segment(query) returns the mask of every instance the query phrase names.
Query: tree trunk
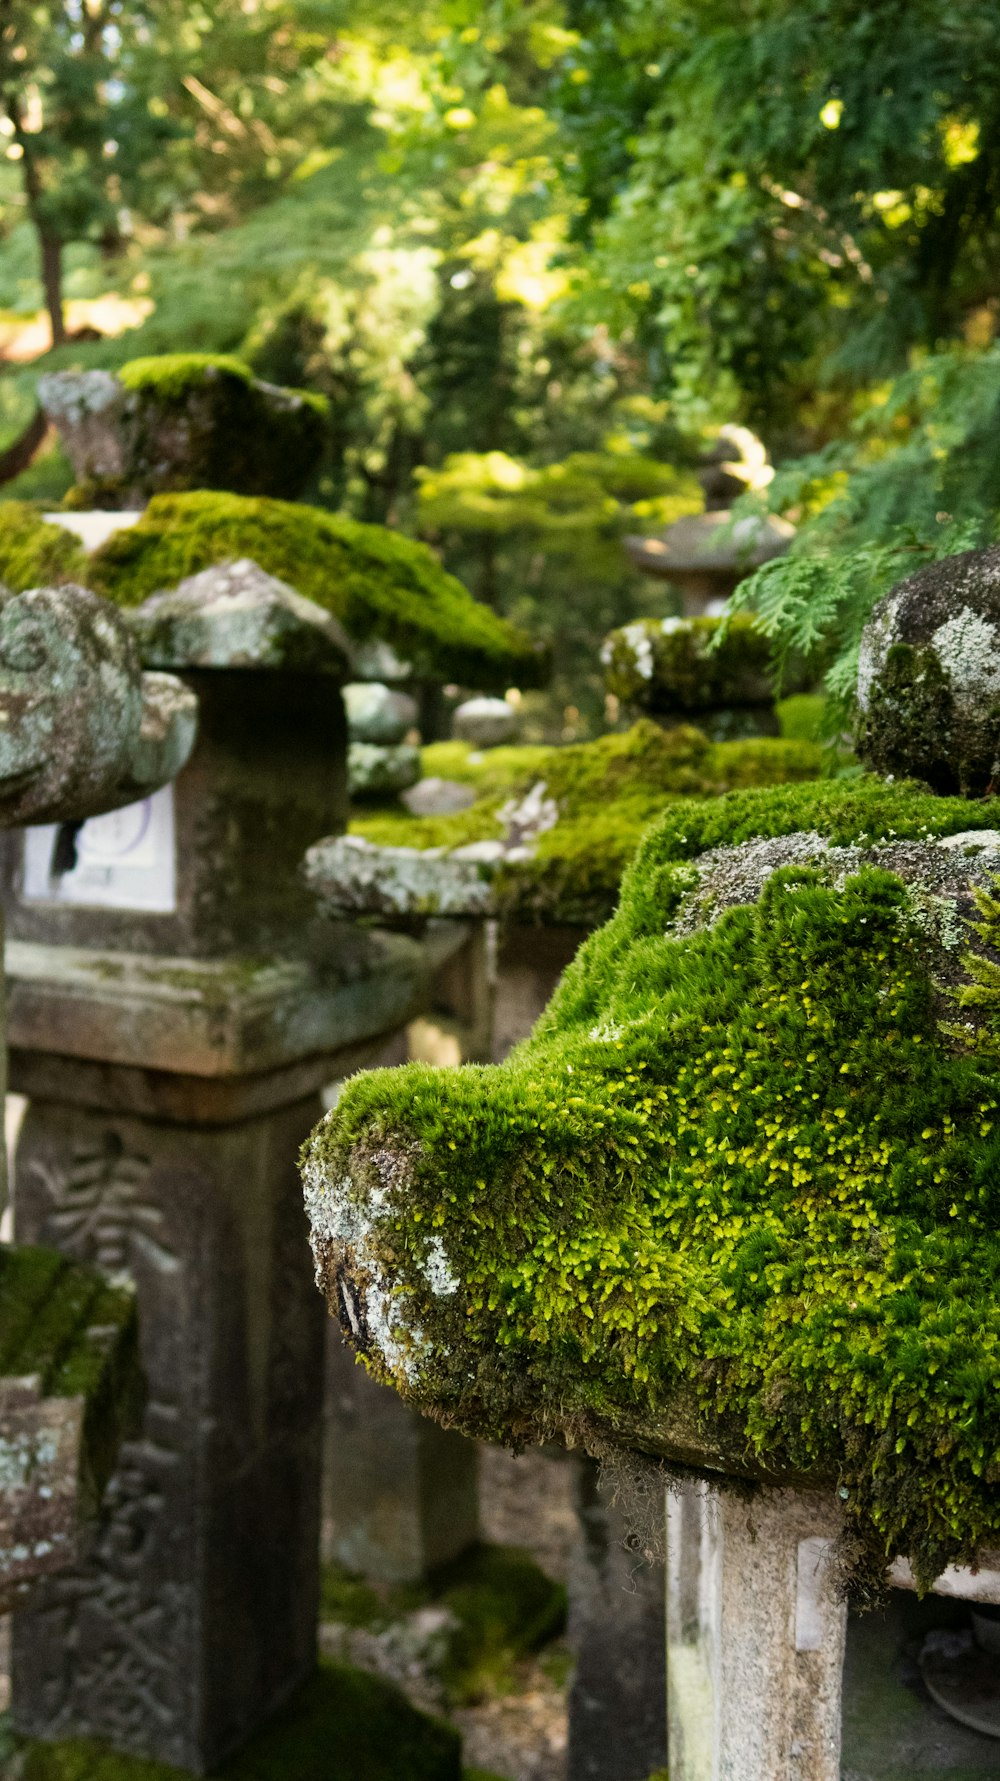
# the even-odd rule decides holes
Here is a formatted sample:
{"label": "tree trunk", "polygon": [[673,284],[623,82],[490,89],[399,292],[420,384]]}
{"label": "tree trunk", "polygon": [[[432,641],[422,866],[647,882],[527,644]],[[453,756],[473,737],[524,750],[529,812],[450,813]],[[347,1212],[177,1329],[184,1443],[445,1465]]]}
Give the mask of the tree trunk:
{"label": "tree trunk", "polygon": [[42,410],[38,409],[29,424],[5,451],[0,454],[0,485],[12,480],[27,468],[44,439],[48,429],[47,420]]}
{"label": "tree trunk", "polygon": [[62,254],[63,244],[61,238],[41,225],[37,225],[40,248],[41,268],[46,307],[49,314],[52,346],[57,347],[63,344],[67,339],[62,292]]}

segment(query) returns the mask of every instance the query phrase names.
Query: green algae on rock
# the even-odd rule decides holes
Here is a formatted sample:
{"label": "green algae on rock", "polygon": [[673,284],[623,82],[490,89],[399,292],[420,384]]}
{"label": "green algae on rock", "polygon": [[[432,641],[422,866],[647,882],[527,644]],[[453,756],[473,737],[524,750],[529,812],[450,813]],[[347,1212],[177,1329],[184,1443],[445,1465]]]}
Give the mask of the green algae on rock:
{"label": "green algae on rock", "polygon": [[137,505],[156,492],[190,489],[215,489],[292,498],[300,493],[320,458],[327,434],[328,410],[325,399],[309,392],[286,389],[258,380],[247,365],[233,356],[181,353],[132,360],[118,371],[58,372],[40,379],[38,400],[57,427],[77,478],[76,505]]}
{"label": "green algae on rock", "polygon": [[617,915],[582,947],[532,1036],[501,1066],[440,1071],[416,1065],[354,1078],[303,1154],[318,1273],[343,1327],[375,1373],[447,1425],[513,1443],[562,1435],[596,1449],[637,1448],[683,1468],[840,1489],[857,1572],[906,1552],[923,1583],[1000,1539],[1000,1408],[995,1387],[1000,1318],[1000,1075],[990,1044],[997,1003],[974,998],[995,937],[975,900],[1000,872],[1000,804],[934,797],[914,786],[861,778],[676,802],[649,834],[627,875]]}
{"label": "green algae on rock", "polygon": [[638,619],[608,634],[601,651],[607,689],[629,709],[676,722],[696,721],[718,740],[779,732],[771,669],[772,645],[750,615],[738,614],[727,620],[713,617]]}
{"label": "green algae on rock", "polygon": [[[766,738],[714,744],[692,726],[678,725],[666,730],[647,717],[626,732],[563,747],[499,747],[482,754],[461,743],[434,744],[423,750],[423,771],[470,784],[479,794],[474,804],[448,817],[419,817],[384,809],[354,816],[351,835],[385,851],[381,873],[372,858],[344,856],[381,887],[380,914],[495,913],[512,922],[594,927],[613,913],[623,872],[646,829],[672,798],[703,796],[738,787],[817,778],[822,756],[815,744]],[[539,802],[553,806],[558,820],[531,837],[526,848],[518,815],[536,787],[543,787]],[[418,856],[443,849],[442,857],[424,869]],[[433,904],[435,881],[439,882],[440,907]]]}
{"label": "green algae on rock", "polygon": [[963,553],[923,567],[896,585],[877,604],[862,636],[858,675],[859,751],[867,763],[880,772],[920,777],[937,791],[979,797],[1000,779],[1000,547]]}
{"label": "green algae on rock", "polygon": [[46,522],[39,511],[27,502],[5,501],[0,504],[0,587],[17,593],[41,586],[49,587],[66,583],[87,582],[87,555],[79,541],[62,527]]}
{"label": "green algae on rock", "polygon": [[224,560],[247,558],[338,618],[354,641],[383,640],[411,663],[415,675],[486,687],[539,684],[546,674],[545,656],[527,635],[475,600],[455,577],[446,572],[428,547],[392,531],[293,502],[204,490],[153,497],[139,523],[112,536],[89,560],[89,584],[120,604],[130,606]]}

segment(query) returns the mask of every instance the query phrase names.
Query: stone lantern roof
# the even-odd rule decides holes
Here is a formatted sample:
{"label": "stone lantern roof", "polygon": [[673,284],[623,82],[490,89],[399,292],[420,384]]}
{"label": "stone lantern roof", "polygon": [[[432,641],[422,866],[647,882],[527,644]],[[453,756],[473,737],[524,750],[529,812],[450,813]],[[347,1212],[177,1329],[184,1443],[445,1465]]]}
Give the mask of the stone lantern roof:
{"label": "stone lantern roof", "polygon": [[152,595],[128,617],[144,661],[151,666],[182,671],[196,669],[244,669],[323,673],[343,682],[351,672],[351,646],[338,619],[248,559],[243,558],[214,566],[189,577],[171,589]]}
{"label": "stone lantern roof", "polygon": [[[557,1433],[596,1452],[631,1447],[684,1471],[836,1492],[847,1536],[843,1562],[856,1578],[882,1577],[887,1561],[905,1555],[920,1583],[1000,1545],[1000,1417],[994,1352],[1000,1341],[1000,1066],[1000,799],[967,800],[872,776],[856,781],[779,787],[675,804],[649,834],[626,878],[617,915],[578,954],[531,1038],[498,1068],[441,1072],[419,1066],[357,1078],[311,1140],[304,1171],[319,1276],[350,1340],[399,1392],[448,1424],[495,1440],[543,1440]],[[934,635],[965,612],[971,566],[957,559],[950,616],[936,609]],[[975,653],[954,650],[943,667],[956,700]],[[922,682],[897,697],[911,719]]]}

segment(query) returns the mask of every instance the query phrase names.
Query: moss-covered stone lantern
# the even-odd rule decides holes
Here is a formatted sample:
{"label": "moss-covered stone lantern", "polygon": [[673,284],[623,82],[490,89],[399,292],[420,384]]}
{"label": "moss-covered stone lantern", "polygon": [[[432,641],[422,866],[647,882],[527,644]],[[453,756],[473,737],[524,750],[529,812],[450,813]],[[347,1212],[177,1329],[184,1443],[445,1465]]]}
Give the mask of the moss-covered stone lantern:
{"label": "moss-covered stone lantern", "polygon": [[[668,1522],[668,1658],[672,1781],[720,1773],[742,1781],[838,1781],[842,1766],[869,1781],[890,1772],[842,1705],[847,1596],[871,1604],[891,1582],[1000,1600],[1000,1400],[996,1387],[1000,1314],[1000,800],[940,796],[915,780],[868,778],[779,787],[675,804],[648,835],[626,877],[617,914],[584,944],[531,1037],[500,1066],[439,1073],[419,1067],[358,1077],[306,1147],[303,1168],[319,1275],[332,1309],[374,1372],[431,1415],[469,1432],[520,1443],[562,1436],[599,1454],[632,1453],[661,1463],[674,1488]],[[951,622],[971,641],[949,652],[950,693],[958,706],[983,659],[966,613],[969,581],[990,565],[961,558],[936,570],[934,635]],[[923,694],[918,677],[891,692],[904,720]],[[996,1744],[980,1737],[978,1762],[996,1762]],[[866,689],[876,700],[892,656]]]}

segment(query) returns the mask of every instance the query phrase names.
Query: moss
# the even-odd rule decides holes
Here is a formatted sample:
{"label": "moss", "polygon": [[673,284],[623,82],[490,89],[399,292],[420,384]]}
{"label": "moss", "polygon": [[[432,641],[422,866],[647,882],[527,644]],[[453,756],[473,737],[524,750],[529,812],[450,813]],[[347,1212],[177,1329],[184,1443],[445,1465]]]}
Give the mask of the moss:
{"label": "moss", "polygon": [[[459,1733],[413,1708],[398,1688],[367,1673],[324,1662],[317,1673],[244,1751],[211,1772],[220,1781],[385,1781],[462,1781]],[[113,1752],[83,1739],[49,1743],[31,1742],[20,1751],[20,1781],[188,1781],[186,1770]]]}
{"label": "moss", "polygon": [[601,648],[607,689],[629,709],[679,721],[688,718],[705,720],[709,713],[729,713],[729,727],[717,731],[719,738],[777,731],[770,665],[773,646],[749,615],[739,614],[725,621],[711,617],[635,621],[610,634]]}
{"label": "moss", "polygon": [[122,1435],[134,1421],[141,1392],[134,1296],[109,1284],[99,1272],[73,1263],[53,1251],[23,1246],[0,1246],[0,1377],[38,1375],[42,1396],[82,1397],[85,1402],[82,1472],[83,1513],[94,1509],[113,1467]]}
{"label": "moss", "polygon": [[46,523],[37,509],[25,502],[7,500],[0,502],[0,585],[18,593],[32,587],[87,581],[87,557],[80,542],[62,527]]}
{"label": "moss", "polygon": [[698,729],[679,725],[667,730],[646,718],[626,732],[564,747],[506,747],[478,754],[463,743],[434,744],[423,751],[423,772],[471,782],[481,794],[474,805],[450,817],[413,818],[401,812],[382,811],[352,821],[351,831],[374,843],[393,846],[450,847],[503,835],[502,808],[541,780],[560,811],[560,820],[539,838],[532,858],[500,870],[495,881],[496,908],[507,920],[593,927],[612,914],[624,870],[647,827],[673,798],[719,793],[731,788],[816,777],[823,757],[815,744],[766,738],[712,745]]}
{"label": "moss", "polygon": [[[930,939],[920,884],[965,884],[972,860],[927,843],[937,836],[1000,828],[1000,802],[936,798],[911,785],[861,779],[677,801],[648,835],[625,880],[617,916],[583,945],[533,1034],[502,1066],[441,1071],[414,1065],[355,1077],[306,1150],[306,1179],[320,1270],[371,1367],[423,1408],[470,1433],[517,1442],[562,1433],[595,1447],[628,1446],[750,1478],[822,1481],[841,1490],[854,1574],[868,1576],[905,1551],[923,1582],[1000,1540],[1000,1081],[996,1057],[943,1031],[942,972],[960,972],[961,948]],[[977,911],[953,889],[957,937],[974,946]],[[796,835],[795,844],[748,854],[733,844]],[[699,900],[714,881],[726,892],[705,910]],[[997,1032],[998,1009],[986,1004],[977,1015]],[[855,851],[824,856],[824,843]]]}
{"label": "moss", "polygon": [[566,1593],[562,1586],[548,1578],[528,1553],[499,1546],[482,1546],[458,1561],[442,1582],[438,1597],[459,1623],[449,1641],[441,1677],[452,1701],[470,1701],[502,1690],[512,1682],[515,1663],[564,1631],[566,1612]]}
{"label": "moss", "polygon": [[[172,402],[182,400],[202,386],[206,378],[230,380],[251,391],[258,382],[250,366],[234,355],[213,355],[201,353],[175,353],[140,358],[127,362],[117,373],[119,380],[130,392],[155,394],[159,399]],[[329,416],[329,404],[323,396],[311,391],[297,389],[282,392],[309,410],[324,423]]]}
{"label": "moss", "polygon": [[933,648],[897,643],[889,648],[880,674],[870,690],[868,709],[860,723],[857,744],[864,760],[878,773],[911,775],[922,779],[935,790],[946,794],[981,795],[994,779],[1000,732],[1000,720],[983,757],[980,724],[964,725],[957,715],[950,681]]}
{"label": "moss", "polygon": [[826,700],[822,694],[799,693],[778,701],[776,707],[782,738],[820,743],[826,740],[830,727]]}
{"label": "moss", "polygon": [[460,582],[446,572],[427,547],[388,530],[290,502],[202,491],[153,497],[140,523],[111,537],[90,561],[90,584],[124,606],[136,605],[148,596],[224,559],[246,557],[337,616],[354,640],[383,639],[413,664],[415,674],[484,687],[536,684],[545,674],[545,660],[526,635],[474,600]]}

